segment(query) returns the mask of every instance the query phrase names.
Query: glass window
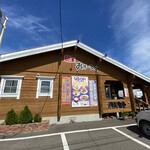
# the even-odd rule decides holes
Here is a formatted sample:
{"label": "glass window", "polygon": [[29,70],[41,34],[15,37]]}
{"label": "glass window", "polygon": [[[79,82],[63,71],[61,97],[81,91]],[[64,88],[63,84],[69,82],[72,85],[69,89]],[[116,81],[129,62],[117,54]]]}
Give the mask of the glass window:
{"label": "glass window", "polygon": [[23,80],[24,76],[12,76],[2,75],[1,78],[0,94],[0,97],[16,97],[18,99],[20,98],[20,94],[21,90],[22,78]]}
{"label": "glass window", "polygon": [[50,91],[50,81],[41,81],[41,88],[40,93],[49,93]]}
{"label": "glass window", "polygon": [[50,96],[51,99],[53,96],[53,89],[54,77],[49,77],[37,76],[38,81],[37,85],[37,89],[36,98],[38,98],[40,96]]}
{"label": "glass window", "polygon": [[16,80],[6,80],[4,89],[4,93],[16,93],[17,91],[17,87],[18,81]]}
{"label": "glass window", "polygon": [[105,84],[105,92],[106,98],[111,99],[110,84]]}
{"label": "glass window", "polygon": [[124,94],[123,85],[120,81],[106,81],[105,84],[105,94],[107,99],[123,99],[124,98]]}

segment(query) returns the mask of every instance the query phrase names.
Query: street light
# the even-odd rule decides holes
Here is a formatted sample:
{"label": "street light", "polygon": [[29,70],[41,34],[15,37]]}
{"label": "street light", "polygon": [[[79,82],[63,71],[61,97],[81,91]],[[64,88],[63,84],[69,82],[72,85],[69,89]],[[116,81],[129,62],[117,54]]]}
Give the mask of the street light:
{"label": "street light", "polygon": [[[0,23],[2,26],[1,32],[0,35],[0,48],[1,46],[2,40],[4,32],[6,28],[6,23],[8,20],[8,19],[2,12],[0,8]],[[4,17],[4,21],[2,23],[2,17]]]}

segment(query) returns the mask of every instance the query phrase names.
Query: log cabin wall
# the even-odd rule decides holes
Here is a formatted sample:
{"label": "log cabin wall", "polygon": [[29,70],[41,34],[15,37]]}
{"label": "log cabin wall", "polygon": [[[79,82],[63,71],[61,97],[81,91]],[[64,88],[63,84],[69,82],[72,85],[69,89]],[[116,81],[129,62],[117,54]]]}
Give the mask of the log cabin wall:
{"label": "log cabin wall", "polygon": [[[4,62],[0,64],[1,75],[7,75],[24,76],[22,83],[20,99],[18,100],[15,98],[0,98],[0,108],[1,112],[0,115],[0,119],[5,119],[6,113],[12,108],[19,114],[21,110],[23,110],[24,106],[28,105],[30,110],[35,114],[41,112],[42,117],[61,116],[73,115],[107,113],[113,113],[123,111],[131,111],[131,104],[130,97],[125,97],[124,99],[116,100],[108,100],[105,95],[105,81],[121,81],[123,84],[123,88],[128,88],[128,79],[129,73],[103,60],[101,61],[95,56],[79,48],[75,52],[73,46],[64,50],[63,56],[66,55],[70,55],[76,58],[76,60],[88,65],[93,64],[91,65],[98,66],[98,72],[89,69],[76,71],[75,64],[73,63],[68,63],[64,62],[64,57],[61,56],[60,55],[61,50],[58,50],[35,55],[17,59]],[[99,106],[98,107],[72,108],[70,105],[60,106],[59,97],[60,99],[60,86],[61,76],[85,76],[92,80],[97,80]],[[37,73],[41,76],[55,77],[54,84],[53,94],[53,98],[47,97],[40,97],[36,100],[37,80]],[[125,102],[126,106],[124,109],[108,109],[108,102],[117,102],[117,101],[121,102]]]}

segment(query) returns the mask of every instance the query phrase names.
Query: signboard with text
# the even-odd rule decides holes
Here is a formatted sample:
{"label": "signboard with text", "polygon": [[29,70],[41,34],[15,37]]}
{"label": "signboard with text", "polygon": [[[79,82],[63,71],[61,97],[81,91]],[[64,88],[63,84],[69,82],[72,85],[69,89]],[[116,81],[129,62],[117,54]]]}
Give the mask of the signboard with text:
{"label": "signboard with text", "polygon": [[88,107],[90,106],[89,99],[89,94],[88,81],[88,77],[76,76],[72,76],[72,107]]}
{"label": "signboard with text", "polygon": [[71,78],[69,77],[62,77],[62,98],[61,105],[71,105]]}
{"label": "signboard with text", "polygon": [[97,93],[97,89],[96,80],[89,80],[89,93],[90,101],[90,105],[91,107],[96,106],[98,106],[98,100]]}

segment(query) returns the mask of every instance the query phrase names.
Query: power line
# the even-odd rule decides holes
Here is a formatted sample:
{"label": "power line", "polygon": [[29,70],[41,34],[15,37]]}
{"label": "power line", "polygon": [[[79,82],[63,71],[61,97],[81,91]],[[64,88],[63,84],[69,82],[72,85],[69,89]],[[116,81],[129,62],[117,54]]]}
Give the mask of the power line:
{"label": "power line", "polygon": [[59,0],[59,6],[60,14],[59,12],[60,20],[60,30],[61,36],[62,48],[63,50],[63,39],[62,26],[62,18],[61,5],[61,0]]}

